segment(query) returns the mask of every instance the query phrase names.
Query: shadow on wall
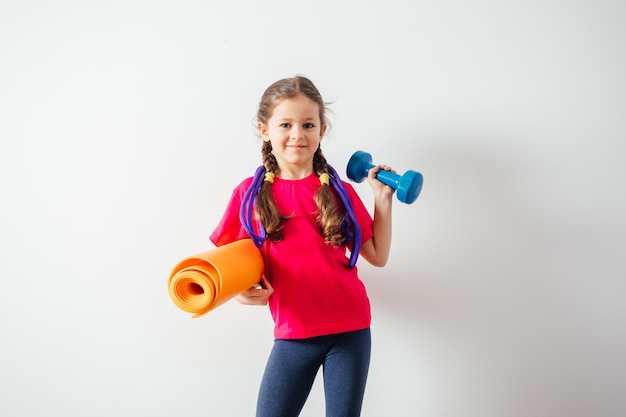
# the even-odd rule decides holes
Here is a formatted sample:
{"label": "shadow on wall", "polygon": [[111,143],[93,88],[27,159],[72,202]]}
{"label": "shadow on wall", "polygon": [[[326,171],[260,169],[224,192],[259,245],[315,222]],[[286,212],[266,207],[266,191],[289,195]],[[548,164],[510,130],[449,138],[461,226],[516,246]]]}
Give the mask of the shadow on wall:
{"label": "shadow on wall", "polygon": [[[394,214],[394,238],[389,265],[381,270],[375,270],[361,261],[361,272],[378,307],[417,317],[463,306],[481,311],[488,307],[509,310],[516,306],[534,307],[546,297],[570,307],[566,296],[575,286],[585,286],[589,276],[597,274],[598,264],[615,264],[619,258],[620,239],[609,212],[603,217],[589,213],[594,204],[565,182],[576,178],[554,168],[561,155],[547,155],[545,149],[535,149],[523,138],[499,136],[486,137],[451,134],[419,143],[421,148],[413,150],[418,162],[409,163],[424,174],[424,187],[421,195],[413,205],[396,204]],[[617,281],[616,271],[607,271],[608,276]]]}
{"label": "shadow on wall", "polygon": [[524,264],[523,258],[529,255],[526,249],[532,239],[533,219],[536,208],[532,204],[532,186],[524,175],[533,163],[506,150],[500,145],[489,147],[485,144],[495,142],[484,138],[451,135],[422,143],[421,148],[414,151],[419,161],[415,169],[424,174],[424,187],[422,193],[413,205],[404,205],[396,201],[394,216],[394,238],[390,262],[385,269],[377,272],[363,266],[365,276],[373,275],[367,282],[380,307],[398,309],[417,317],[444,308],[451,296],[464,289],[475,295],[497,281],[511,276],[510,272],[504,272],[514,264]]}
{"label": "shadow on wall", "polygon": [[613,218],[590,213],[590,203],[564,183],[573,176],[555,170],[560,155],[536,149],[520,138],[450,135],[423,142],[414,152],[421,162],[413,165],[424,174],[424,190],[413,206],[395,206],[394,237],[390,262],[384,269],[375,269],[361,261],[361,275],[372,301],[374,320],[378,320],[380,332],[396,329],[401,333],[388,333],[398,343],[419,349],[429,344],[437,372],[450,389],[457,387],[471,393],[475,402],[482,396],[480,389],[472,380],[479,373],[483,377],[484,401],[492,407],[520,406],[522,410],[552,414],[576,407],[579,411],[609,405],[614,389],[599,389],[596,380],[619,382],[614,362],[616,348],[626,348],[626,342],[619,321],[626,311],[620,300],[619,253],[623,243]]}

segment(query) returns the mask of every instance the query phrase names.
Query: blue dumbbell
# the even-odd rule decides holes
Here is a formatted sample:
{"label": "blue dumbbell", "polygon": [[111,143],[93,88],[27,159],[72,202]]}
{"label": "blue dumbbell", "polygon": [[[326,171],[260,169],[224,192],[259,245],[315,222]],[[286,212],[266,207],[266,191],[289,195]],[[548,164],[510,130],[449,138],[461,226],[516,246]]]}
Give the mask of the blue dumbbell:
{"label": "blue dumbbell", "polygon": [[[395,173],[381,169],[377,174],[376,178],[385,184],[396,190],[398,200],[404,203],[411,204],[416,200],[421,190],[423,182],[423,176],[419,173],[412,170],[408,170],[401,176]],[[358,183],[363,181],[367,177],[369,170],[375,166],[372,163],[372,158],[369,153],[362,151],[356,151],[349,160],[347,167],[347,175],[349,179]]]}

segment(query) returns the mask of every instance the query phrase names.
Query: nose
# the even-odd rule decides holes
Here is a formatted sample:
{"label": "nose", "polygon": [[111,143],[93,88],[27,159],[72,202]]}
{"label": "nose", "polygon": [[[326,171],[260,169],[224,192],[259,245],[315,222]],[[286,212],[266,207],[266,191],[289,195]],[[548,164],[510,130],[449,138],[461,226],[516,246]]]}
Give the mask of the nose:
{"label": "nose", "polygon": [[304,135],[304,130],[302,127],[295,125],[294,125],[291,130],[291,139],[298,139],[303,137]]}

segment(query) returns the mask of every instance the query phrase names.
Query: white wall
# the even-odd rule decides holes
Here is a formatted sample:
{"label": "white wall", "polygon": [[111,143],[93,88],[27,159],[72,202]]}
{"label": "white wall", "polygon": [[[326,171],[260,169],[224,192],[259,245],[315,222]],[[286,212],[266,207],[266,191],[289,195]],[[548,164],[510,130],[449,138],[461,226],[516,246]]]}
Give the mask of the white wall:
{"label": "white wall", "polygon": [[[260,146],[252,127],[258,99],[269,82],[299,73],[310,76],[328,100],[334,100],[334,127],[324,146],[328,158],[341,172],[353,150],[362,149],[401,172],[412,168],[425,174],[424,191],[414,205],[395,204],[393,254],[384,270],[359,263],[372,300],[374,349],[363,416],[484,417],[614,417],[626,414],[626,347],[624,294],[626,109],[625,4],[617,1],[433,1],[337,2],[63,1],[3,1],[0,5],[0,416],[135,417],[252,416],[263,365],[272,342],[272,326],[267,310],[230,303],[195,321],[172,304],[166,290],[167,275],[180,258],[209,248],[208,235],[220,217],[233,186],[259,165]],[[317,384],[302,416],[323,415],[323,394]],[[363,183],[354,186],[370,205],[371,190]]]}

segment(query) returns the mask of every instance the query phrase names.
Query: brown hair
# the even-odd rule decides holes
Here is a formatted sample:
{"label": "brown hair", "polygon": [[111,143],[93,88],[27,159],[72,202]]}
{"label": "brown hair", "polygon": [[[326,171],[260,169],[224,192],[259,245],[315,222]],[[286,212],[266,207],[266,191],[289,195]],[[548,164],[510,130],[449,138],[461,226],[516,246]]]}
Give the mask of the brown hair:
{"label": "brown hair", "polygon": [[[329,125],[326,115],[326,105],[316,87],[308,78],[301,76],[296,76],[276,81],[266,89],[260,101],[257,116],[258,122],[266,124],[271,117],[274,109],[280,101],[300,95],[304,95],[318,105],[321,124]],[[345,217],[335,198],[329,185],[321,185],[315,196],[315,201],[318,209],[317,218],[322,234],[328,244],[339,245],[345,241],[342,226]],[[282,215],[277,208],[271,189],[271,182],[264,181],[256,198],[256,214],[259,220],[264,227],[269,239],[273,241],[280,241],[283,236],[282,230],[288,217]],[[262,159],[266,172],[275,173],[278,167],[276,159],[272,152],[271,142],[264,141],[262,147]],[[327,161],[319,147],[313,157],[313,170],[318,176],[322,174],[329,174]]]}

